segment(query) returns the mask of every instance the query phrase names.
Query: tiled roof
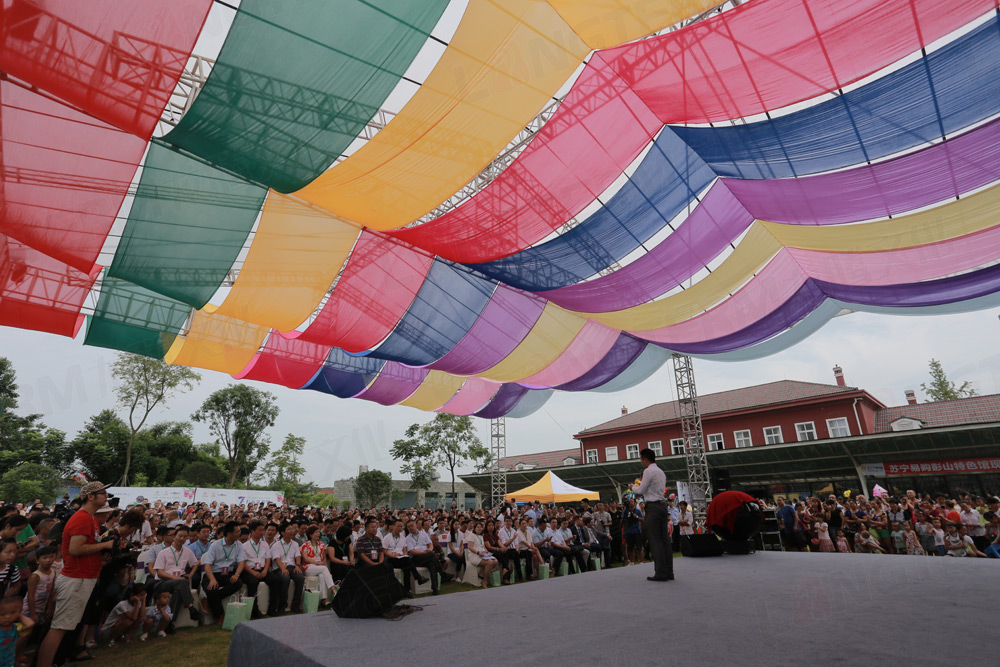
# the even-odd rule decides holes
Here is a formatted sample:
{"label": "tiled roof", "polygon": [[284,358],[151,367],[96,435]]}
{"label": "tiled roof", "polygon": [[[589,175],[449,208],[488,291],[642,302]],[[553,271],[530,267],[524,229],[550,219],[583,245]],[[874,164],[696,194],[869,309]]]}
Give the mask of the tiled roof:
{"label": "tiled roof", "polygon": [[[829,395],[858,391],[856,387],[832,385],[792,380],[782,380],[774,382],[699,396],[698,400],[701,416],[737,410],[744,410],[752,408]],[[653,405],[584,430],[579,434],[592,434],[608,430],[634,427],[679,419],[678,401],[672,401]]]}
{"label": "tiled roof", "polygon": [[922,421],[925,428],[930,428],[980,423],[1000,422],[1000,394],[988,395],[945,401],[888,407],[877,412],[875,422],[875,432],[891,432],[891,423],[900,418],[905,417]]}
{"label": "tiled roof", "polygon": [[549,468],[562,466],[565,459],[572,457],[579,463],[580,457],[580,450],[573,448],[546,452],[517,455],[511,455],[501,460],[500,467],[509,470],[513,470],[518,463],[533,465],[539,468]]}

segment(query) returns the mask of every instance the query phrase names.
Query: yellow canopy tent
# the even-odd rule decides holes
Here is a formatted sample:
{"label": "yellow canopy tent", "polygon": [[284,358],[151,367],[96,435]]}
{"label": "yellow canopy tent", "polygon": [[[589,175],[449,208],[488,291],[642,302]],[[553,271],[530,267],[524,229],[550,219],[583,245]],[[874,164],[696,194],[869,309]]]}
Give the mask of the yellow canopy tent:
{"label": "yellow canopy tent", "polygon": [[568,484],[549,470],[543,477],[533,484],[515,492],[509,493],[504,498],[509,501],[514,500],[518,502],[570,502],[579,501],[587,498],[596,500],[600,496],[599,492],[585,490]]}

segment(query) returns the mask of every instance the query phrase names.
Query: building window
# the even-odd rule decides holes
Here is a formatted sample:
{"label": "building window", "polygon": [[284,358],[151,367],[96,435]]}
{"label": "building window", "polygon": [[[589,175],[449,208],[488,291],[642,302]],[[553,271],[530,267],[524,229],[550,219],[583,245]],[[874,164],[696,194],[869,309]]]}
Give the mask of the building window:
{"label": "building window", "polygon": [[847,418],[841,417],[842,418],[829,419],[826,421],[829,435],[832,438],[847,437],[851,435]]}
{"label": "building window", "polygon": [[587,449],[586,452],[586,459],[587,463],[598,463],[598,451],[595,449]]}
{"label": "building window", "polygon": [[722,433],[716,433],[712,434],[707,434],[708,451],[716,451],[724,449],[724,438]]}
{"label": "building window", "polygon": [[764,434],[765,444],[783,444],[782,430],[780,426],[764,427]]}
{"label": "building window", "polygon": [[817,440],[818,438],[816,431],[814,422],[806,422],[804,423],[796,423],[796,427],[797,441],[806,441]]}
{"label": "building window", "polygon": [[662,445],[660,441],[647,442],[649,448],[653,451],[656,456],[662,456]]}
{"label": "building window", "polygon": [[626,444],[626,459],[639,459],[639,445],[636,443],[632,444]]}
{"label": "building window", "polygon": [[577,461],[574,457],[568,457],[562,461],[562,465],[565,466],[571,465],[575,465]]}
{"label": "building window", "polygon": [[679,438],[675,439],[671,439],[671,450],[673,455],[681,455],[685,454],[685,442],[683,438]]}
{"label": "building window", "polygon": [[742,430],[740,431],[735,431],[734,434],[735,446],[738,448],[752,447],[752,441],[751,432],[748,430]]}
{"label": "building window", "polygon": [[619,457],[618,456],[618,447],[605,447],[605,461],[617,461]]}

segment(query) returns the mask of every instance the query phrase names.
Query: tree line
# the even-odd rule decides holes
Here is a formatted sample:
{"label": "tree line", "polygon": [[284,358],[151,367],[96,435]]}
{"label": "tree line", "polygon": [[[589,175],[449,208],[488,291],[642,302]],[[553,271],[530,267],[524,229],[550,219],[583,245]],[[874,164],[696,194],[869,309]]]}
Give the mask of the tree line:
{"label": "tree line", "polygon": [[[212,393],[188,421],[149,422],[150,415],[180,393],[194,389],[201,377],[192,369],[122,352],[111,366],[115,388],[115,409],[107,408],[90,417],[73,437],[45,425],[41,414],[18,414],[19,393],[14,367],[9,360],[0,356],[0,498],[10,502],[34,500],[50,502],[76,471],[92,479],[120,486],[192,486],[226,488],[252,488],[274,490],[303,504],[330,504],[333,498],[317,492],[314,484],[303,481],[305,470],[301,460],[307,440],[289,433],[280,446],[272,450],[267,430],[275,424],[279,411],[274,394],[236,383]],[[206,424],[214,440],[196,444],[192,421]]]}

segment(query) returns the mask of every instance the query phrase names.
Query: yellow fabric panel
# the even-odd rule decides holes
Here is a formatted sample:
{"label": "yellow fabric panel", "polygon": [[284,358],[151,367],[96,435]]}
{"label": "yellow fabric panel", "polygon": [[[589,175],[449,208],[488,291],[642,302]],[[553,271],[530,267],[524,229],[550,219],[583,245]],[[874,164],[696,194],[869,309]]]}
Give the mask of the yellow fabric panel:
{"label": "yellow fabric panel", "polygon": [[931,244],[985,230],[996,224],[1000,200],[1000,185],[936,208],[891,219],[867,223],[827,226],[808,226],[755,221],[739,245],[722,265],[700,282],[677,294],[621,311],[583,314],[609,326],[635,332],[647,331],[673,325],[707,310],[727,297],[747,281],[784,246],[835,253],[879,252]]}
{"label": "yellow fabric panel", "polygon": [[608,48],[638,39],[701,13],[719,4],[718,0],[548,0],[581,39],[594,49]]}
{"label": "yellow fabric panel", "polygon": [[453,375],[442,371],[431,370],[414,393],[400,404],[426,411],[432,411],[442,406],[450,400],[460,388],[466,379],[465,377]]}
{"label": "yellow fabric panel", "polygon": [[202,310],[195,313],[187,336],[178,336],[165,357],[165,361],[170,364],[195,367],[223,372],[232,375],[240,373],[254,357],[270,330],[269,327],[251,324],[223,315]]}
{"label": "yellow fabric panel", "polygon": [[347,258],[360,232],[358,226],[343,222],[328,214],[271,190],[263,207],[259,224],[247,257],[233,286],[216,313],[260,325],[267,324],[283,332],[294,330],[313,313]]}
{"label": "yellow fabric panel", "polygon": [[569,345],[587,322],[587,317],[561,308],[549,302],[543,310],[539,318],[523,341],[503,360],[491,368],[476,375],[499,382],[514,382],[536,374],[556,360]]}
{"label": "yellow fabric panel", "polygon": [[296,194],[337,214],[383,231],[407,225],[444,201],[472,179],[546,105],[591,50],[545,0],[471,0],[456,33],[428,78],[395,118],[371,140]]}

